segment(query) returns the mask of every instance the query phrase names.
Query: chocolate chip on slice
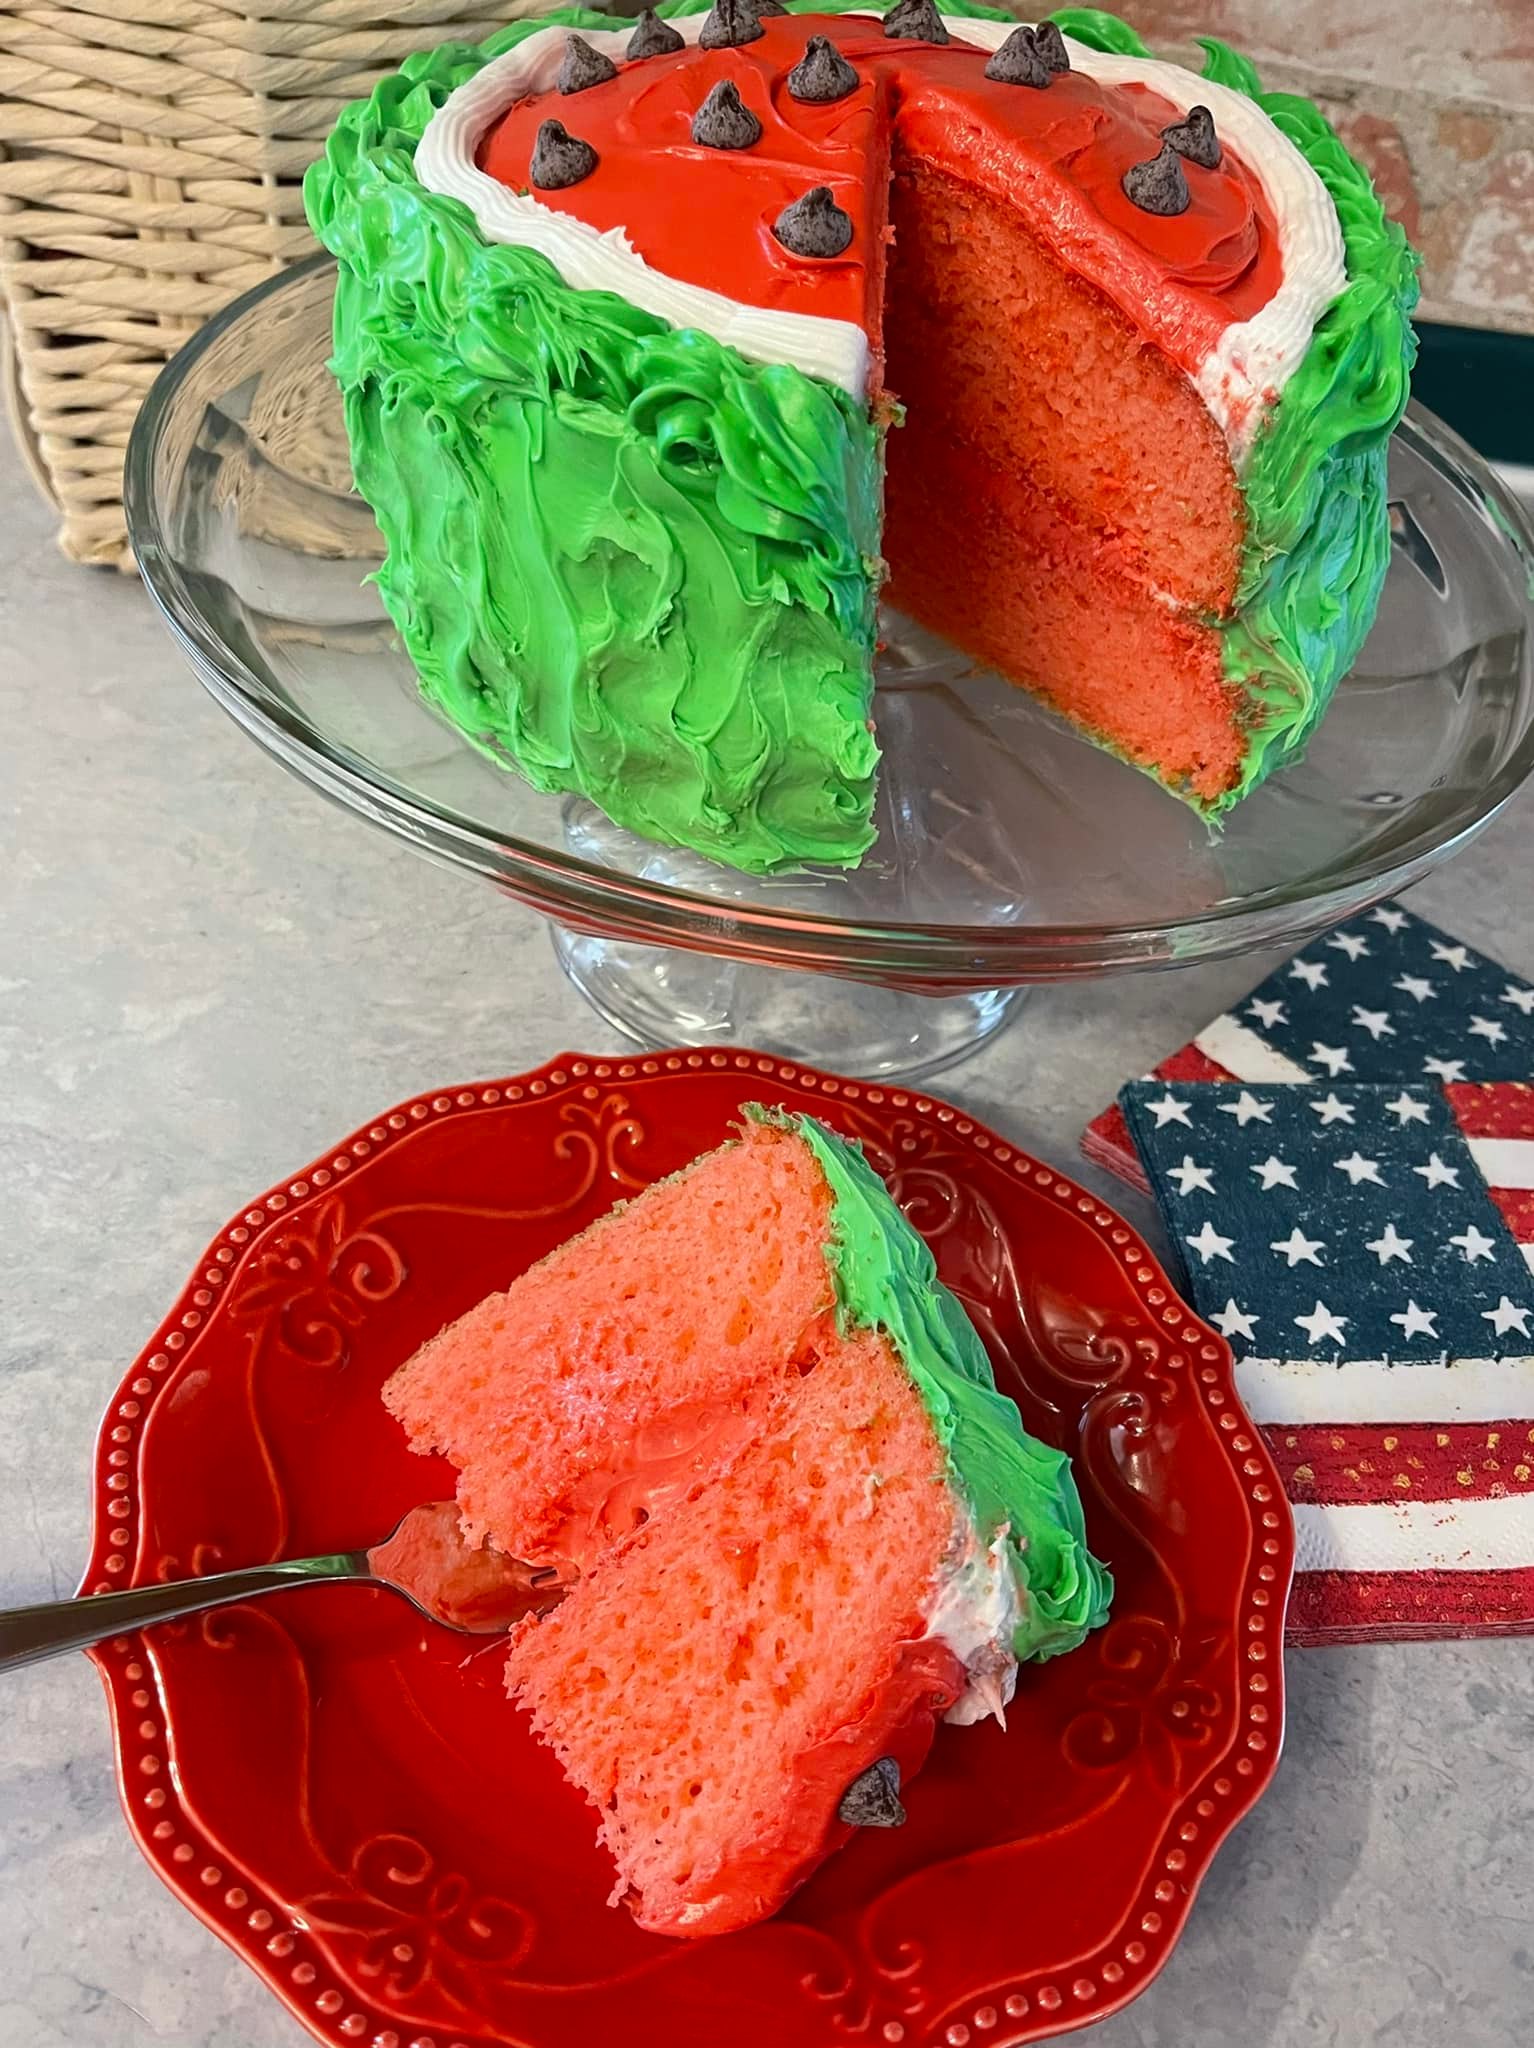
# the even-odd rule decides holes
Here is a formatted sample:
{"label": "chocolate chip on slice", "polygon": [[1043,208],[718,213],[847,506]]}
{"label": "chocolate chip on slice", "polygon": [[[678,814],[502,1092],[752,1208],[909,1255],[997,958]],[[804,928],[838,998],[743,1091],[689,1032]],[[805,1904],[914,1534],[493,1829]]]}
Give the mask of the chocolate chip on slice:
{"label": "chocolate chip on slice", "polygon": [[530,167],[531,182],[536,187],[547,190],[561,189],[582,181],[596,169],[599,159],[596,151],[585,141],[570,135],[559,121],[548,118],[538,129]]}
{"label": "chocolate chip on slice", "polygon": [[577,93],[617,77],[617,67],[607,56],[598,52],[580,36],[572,33],[566,37],[563,55],[556,83],[562,96]]}
{"label": "chocolate chip on slice", "polygon": [[951,38],[941,20],[934,0],[898,0],[884,18],[884,35],[888,38],[915,40],[947,45]]}
{"label": "chocolate chip on slice", "polygon": [[1179,155],[1170,143],[1164,143],[1156,157],[1133,165],[1123,175],[1121,187],[1135,206],[1153,215],[1170,216],[1181,215],[1190,205],[1190,193]]}
{"label": "chocolate chip on slice", "polygon": [[995,82],[1042,89],[1049,85],[1051,74],[1037,46],[1034,29],[1022,25],[1013,31],[994,53],[984,68],[984,77]]}
{"label": "chocolate chip on slice", "polygon": [[699,47],[706,50],[740,46],[760,38],[764,33],[754,7],[746,0],[715,0],[699,34]]}
{"label": "chocolate chip on slice", "polygon": [[625,55],[630,61],[676,52],[685,46],[684,39],[669,23],[660,21],[653,9],[646,9],[641,15],[626,47]]}
{"label": "chocolate chip on slice", "polygon": [[893,1757],[886,1756],[880,1758],[852,1781],[842,1796],[837,1809],[839,1819],[848,1825],[868,1827],[893,1827],[903,1825],[907,1816],[899,1798],[900,1782],[899,1765]]}
{"label": "chocolate chip on slice", "polygon": [[742,103],[737,86],[731,80],[720,80],[712,89],[694,117],[691,127],[692,140],[702,146],[724,150],[748,149],[762,137],[762,126],[756,115]]}
{"label": "chocolate chip on slice", "polygon": [[836,205],[829,187],[821,185],[813,188],[782,211],[774,225],[774,233],[778,241],[793,254],[815,258],[834,258],[845,252],[853,238],[853,223],[849,215]]}
{"label": "chocolate chip on slice", "polygon": [[836,102],[856,90],[859,80],[855,68],[826,36],[816,35],[809,40],[801,60],[789,73],[786,81],[789,94],[799,102],[811,104]]}
{"label": "chocolate chip on slice", "polygon": [[1222,159],[1222,151],[1211,111],[1204,105],[1194,105],[1183,122],[1169,125],[1160,131],[1163,142],[1170,145],[1178,155],[1201,167],[1211,169],[1218,167]]}
{"label": "chocolate chip on slice", "polygon": [[1033,32],[1036,48],[1047,69],[1053,74],[1066,73],[1072,68],[1062,33],[1055,22],[1047,20],[1037,24]]}

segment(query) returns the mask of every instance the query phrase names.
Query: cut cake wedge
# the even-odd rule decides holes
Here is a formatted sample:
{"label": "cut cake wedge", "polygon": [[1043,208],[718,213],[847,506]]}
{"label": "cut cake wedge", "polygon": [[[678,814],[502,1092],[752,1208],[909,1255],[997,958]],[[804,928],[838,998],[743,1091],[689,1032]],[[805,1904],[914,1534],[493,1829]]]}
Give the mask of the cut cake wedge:
{"label": "cut cake wedge", "polygon": [[1067,1456],[1027,1437],[958,1301],[938,1282],[932,1256],[860,1153],[813,1119],[751,1111],[741,1136],[601,1221],[438,1336],[388,1383],[384,1397],[419,1449],[444,1451],[458,1466],[466,1531],[531,1560],[575,1563],[582,1575],[557,1611],[513,1633],[507,1686],[597,1810],[623,1898],[644,1927],[681,1936],[725,1931],[767,1916],[854,1827],[899,1815],[898,1788],[923,1761],[939,1716],[963,1722],[1005,1710],[1020,1662],[1067,1652],[1107,1616],[1109,1577],[1086,1548],[1082,1510]]}

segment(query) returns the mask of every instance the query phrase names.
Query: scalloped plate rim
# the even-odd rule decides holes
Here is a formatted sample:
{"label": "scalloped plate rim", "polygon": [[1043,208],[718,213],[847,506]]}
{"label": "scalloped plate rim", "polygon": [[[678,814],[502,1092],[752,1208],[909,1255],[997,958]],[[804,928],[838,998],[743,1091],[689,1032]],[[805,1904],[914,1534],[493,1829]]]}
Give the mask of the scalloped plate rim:
{"label": "scalloped plate rim", "polygon": [[[1021,2031],[986,2031],[993,2048],[1011,2048],[1071,2034],[1111,2018],[1138,1999],[1161,1974],[1175,1950],[1215,1855],[1270,1789],[1285,1747],[1287,1690],[1283,1675],[1283,1623],[1294,1581],[1294,1527],[1277,1471],[1235,1385],[1233,1355],[1225,1338],[1197,1316],[1135,1227],[1073,1178],[1003,1137],[980,1118],[917,1085],[864,1081],[742,1046],[704,1051],[684,1047],[597,1054],[565,1051],[524,1072],[418,1091],[362,1122],[296,1173],[285,1175],[238,1209],[210,1239],[177,1297],[113,1392],[97,1429],[92,1458],[92,1529],[89,1555],[77,1593],[106,1589],[111,1432],[124,1400],[154,1401],[153,1362],[169,1351],[182,1351],[216,1323],[226,1296],[217,1296],[203,1316],[195,1302],[203,1275],[236,1230],[248,1231],[235,1265],[242,1265],[266,1234],[346,1182],[328,1163],[364,1143],[372,1154],[440,1116],[514,1107],[521,1098],[541,1099],[570,1085],[748,1071],[762,1078],[888,1107],[965,1123],[1003,1157],[1045,1172],[1070,1196],[1070,1206],[1094,1232],[1122,1226],[1137,1246],[1150,1280],[1127,1274],[1137,1295],[1163,1288],[1203,1347],[1213,1344],[1223,1397],[1251,1435],[1254,1456],[1262,1461],[1282,1515],[1280,1528],[1265,1531],[1282,1545],[1272,1597],[1280,1653],[1267,1752],[1217,1821],[1206,1822],[1188,1857],[1181,1898],[1163,1905],[1154,1947],[1130,1980],[1101,1992],[1089,2012],[1055,2012],[1043,2032],[1035,2009],[1021,2016]],[[302,1998],[313,1986],[297,1987],[264,1960],[262,1944],[214,1913],[221,1887],[197,1884],[195,1853],[182,1872],[162,1856],[130,1794],[123,1743],[124,1721],[135,1709],[119,1692],[129,1682],[108,1657],[112,1648],[141,1640],[153,1659],[152,1637],[136,1631],[88,1650],[107,1700],[119,1801],[133,1841],[167,1889],[250,1968],[312,2038],[336,2048],[352,2048],[366,2037],[342,2031]],[[1213,1433],[1239,1485],[1233,1430]],[[955,2021],[942,2011],[931,2020],[927,2037],[935,2043]],[[1259,1526],[1246,1487],[1239,1487],[1255,1532]],[[196,1837],[198,1823],[182,1814],[182,1833]],[[189,1336],[182,1321],[189,1312],[201,1317]],[[134,1395],[133,1384],[148,1379],[149,1394]],[[371,1136],[382,1125],[389,1135],[381,1142]],[[258,1225],[248,1220],[257,1209],[266,1211]],[[1162,1835],[1153,1862],[1168,1848]],[[135,1494],[134,1525],[142,1511]],[[204,1839],[205,1854],[220,1853]],[[474,2048],[468,2039],[449,2048]]]}

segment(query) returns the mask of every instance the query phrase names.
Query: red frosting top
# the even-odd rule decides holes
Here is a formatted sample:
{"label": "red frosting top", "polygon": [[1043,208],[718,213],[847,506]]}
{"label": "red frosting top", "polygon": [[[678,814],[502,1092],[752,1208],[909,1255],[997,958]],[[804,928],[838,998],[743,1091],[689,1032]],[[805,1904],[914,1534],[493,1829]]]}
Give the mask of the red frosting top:
{"label": "red frosting top", "polygon": [[[1182,118],[1182,111],[1143,86],[1105,87],[1077,70],[1057,75],[1045,89],[996,83],[983,76],[989,53],[958,41],[942,46],[885,38],[878,18],[808,15],[767,18],[762,37],[742,47],[705,51],[694,48],[619,65],[618,77],[573,95],[539,92],[515,104],[492,126],[479,151],[480,167],[510,187],[526,192],[536,129],[551,116],[597,150],[598,168],[577,185],[535,194],[542,203],[605,230],[618,229],[652,268],[749,305],[854,322],[877,334],[889,144],[1021,208],[1029,224],[1190,372],[1210,353],[1226,324],[1251,318],[1281,284],[1282,262],[1272,213],[1255,174],[1226,147],[1218,169],[1184,165],[1192,202],[1180,216],[1154,215],[1135,207],[1121,188],[1124,171],[1159,152],[1162,128]],[[787,205],[823,183],[855,224],[847,254],[830,260],[792,255],[775,239],[772,225]],[[815,33],[828,36],[860,72],[859,88],[833,104],[801,104],[787,92],[786,77]],[[720,78],[732,79],[764,130],[756,145],[736,152],[692,143],[691,118]]]}

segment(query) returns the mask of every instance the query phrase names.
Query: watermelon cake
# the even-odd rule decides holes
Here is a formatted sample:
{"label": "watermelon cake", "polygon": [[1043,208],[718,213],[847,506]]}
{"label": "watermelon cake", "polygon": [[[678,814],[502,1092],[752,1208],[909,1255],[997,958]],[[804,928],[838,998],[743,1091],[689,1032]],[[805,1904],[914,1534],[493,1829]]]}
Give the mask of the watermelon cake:
{"label": "watermelon cake", "polygon": [[899,1824],[902,1790],[926,1756],[938,1717],[963,1723],[1006,1710],[1020,1662],[1069,1652],[1106,1618],[1111,1583],[1086,1546],[1082,1510],[1067,1456],[1027,1437],[963,1311],[861,1152],[812,1119],[750,1110],[740,1136],[587,1230],[429,1342],[385,1387],[385,1399],[417,1450],[443,1452],[459,1467],[458,1502],[466,1534],[574,1579],[559,1607],[513,1633],[506,1683],[596,1811],[622,1899],[647,1929],[691,1937],[739,1927],[768,1915],[855,1827]]}
{"label": "watermelon cake", "polygon": [[671,0],[635,24],[576,10],[517,21],[476,50],[454,44],[415,58],[343,115],[305,189],[312,224],[340,261],[334,348],[358,479],[388,544],[379,583],[428,696],[476,743],[547,791],[582,791],[623,826],[751,871],[858,862],[870,844],[877,763],[872,670],[879,596],[1008,676],[1213,819],[1300,752],[1373,620],[1388,559],[1385,444],[1408,396],[1416,261],[1360,169],[1310,102],[1263,89],[1249,62],[1209,39],[1200,74],[1156,59],[1122,20],[1073,8],[1031,27],[982,6],[902,0],[887,13],[826,0]]}

